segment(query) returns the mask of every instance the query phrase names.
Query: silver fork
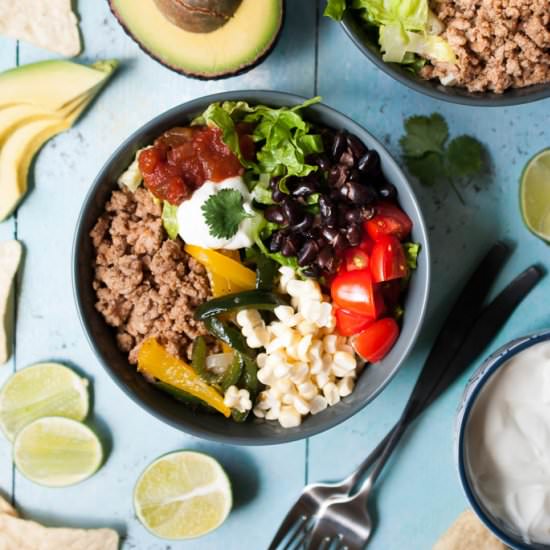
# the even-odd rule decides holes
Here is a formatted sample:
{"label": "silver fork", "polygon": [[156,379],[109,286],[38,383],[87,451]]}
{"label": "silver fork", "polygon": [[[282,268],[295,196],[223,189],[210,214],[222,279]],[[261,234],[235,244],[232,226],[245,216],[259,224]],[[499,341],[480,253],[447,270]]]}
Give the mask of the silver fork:
{"label": "silver fork", "polygon": [[479,313],[459,350],[450,362],[438,372],[434,370],[434,364],[428,361],[423,368],[409,400],[398,422],[390,433],[389,438],[370,474],[365,480],[358,492],[348,497],[342,497],[328,501],[308,531],[306,550],[318,550],[333,540],[339,540],[339,548],[350,550],[362,550],[369,540],[373,530],[373,524],[368,511],[367,502],[375,483],[386,463],[408,427],[423,410],[454,381],[494,338],[518,305],[543,275],[537,267],[532,266],[518,276],[494,299],[492,303]]}

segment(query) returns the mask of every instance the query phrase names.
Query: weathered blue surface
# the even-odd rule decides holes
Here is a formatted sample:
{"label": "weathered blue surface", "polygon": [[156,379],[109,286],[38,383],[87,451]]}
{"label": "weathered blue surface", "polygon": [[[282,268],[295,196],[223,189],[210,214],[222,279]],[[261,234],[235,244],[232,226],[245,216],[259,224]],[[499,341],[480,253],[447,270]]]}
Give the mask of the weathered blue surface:
{"label": "weathered blue surface", "polygon": [[[425,98],[392,81],[365,61],[336,24],[319,19],[314,2],[288,1],[288,16],[282,40],[266,62],[246,75],[218,82],[196,82],[171,72],[145,56],[123,32],[108,11],[106,2],[79,2],[85,45],[83,60],[117,57],[124,63],[121,71],[75,128],[51,141],[42,151],[35,165],[33,190],[14,217],[0,225],[0,239],[15,237],[23,241],[28,252],[19,288],[15,361],[0,371],[0,383],[14,370],[40,360],[56,359],[77,367],[94,381],[94,413],[91,421],[111,449],[107,462],[97,475],[76,487],[52,490],[31,483],[12,470],[9,444],[0,441],[0,488],[12,496],[23,513],[51,525],[114,526],[125,536],[123,549],[155,550],[181,548],[240,550],[262,550],[304,482],[343,476],[369,451],[396,419],[439,324],[459,285],[477,258],[498,237],[516,242],[516,251],[501,279],[502,284],[533,261],[548,265],[550,250],[523,227],[518,208],[518,179],[524,163],[537,151],[550,145],[550,100],[511,109],[488,110],[449,105]],[[470,133],[483,141],[490,151],[493,165],[480,190],[464,190],[465,206],[447,188],[416,188],[431,232],[434,262],[433,290],[427,323],[412,357],[392,384],[374,403],[345,424],[311,440],[273,448],[247,449],[203,443],[159,423],[126,398],[97,363],[86,343],[77,319],[70,287],[70,250],[76,217],[87,188],[104,160],[129,133],[166,108],[195,97],[223,90],[248,88],[284,90],[305,95],[321,94],[325,102],[353,117],[386,143],[396,156],[404,116],[438,111],[448,119],[452,134]],[[452,453],[454,414],[465,379],[455,385],[417,424],[400,448],[385,475],[376,497],[380,524],[369,548],[376,550],[426,550],[465,506],[455,472]],[[226,524],[216,532],[198,541],[174,544],[154,538],[139,525],[132,511],[132,488],[141,470],[158,455],[180,448],[202,449],[219,458],[231,474],[237,506]],[[550,325],[550,277],[531,294],[491,347],[496,347],[510,338]],[[46,52],[6,39],[0,41],[0,69],[49,57]]]}

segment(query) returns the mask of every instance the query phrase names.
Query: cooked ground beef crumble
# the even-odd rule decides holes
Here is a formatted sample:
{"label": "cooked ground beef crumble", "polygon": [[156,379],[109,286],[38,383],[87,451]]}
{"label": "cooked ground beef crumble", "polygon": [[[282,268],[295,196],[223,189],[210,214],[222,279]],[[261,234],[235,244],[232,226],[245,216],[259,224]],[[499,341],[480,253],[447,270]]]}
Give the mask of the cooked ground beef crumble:
{"label": "cooked ground beef crumble", "polygon": [[517,88],[550,81],[550,0],[432,0],[430,4],[434,12],[446,27],[442,36],[447,39],[458,57],[458,64],[438,63],[424,67],[421,74],[425,79],[438,78],[445,84],[465,87],[472,92],[492,91],[500,94],[510,87]]}
{"label": "cooked ground beef crumble", "polygon": [[90,234],[96,254],[94,265],[95,277],[93,285],[97,295],[96,307],[109,325],[116,327],[118,344],[121,350],[129,353],[130,363],[136,364],[138,347],[146,339],[154,336],[172,354],[184,359],[190,359],[192,341],[196,336],[206,334],[204,326],[193,319],[193,314],[196,307],[210,297],[210,285],[205,268],[186,253],[181,240],[169,240],[162,226],[160,206],[155,203],[147,190],[140,188],[134,193],[126,189],[114,191],[106,205],[105,212],[98,220]]}

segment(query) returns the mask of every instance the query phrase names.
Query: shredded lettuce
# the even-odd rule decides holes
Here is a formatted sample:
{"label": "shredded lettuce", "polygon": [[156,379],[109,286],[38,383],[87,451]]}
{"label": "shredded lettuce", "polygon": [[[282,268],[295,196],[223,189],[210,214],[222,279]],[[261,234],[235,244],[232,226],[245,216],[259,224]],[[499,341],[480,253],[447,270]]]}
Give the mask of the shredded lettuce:
{"label": "shredded lettuce", "polygon": [[[310,123],[306,122],[299,111],[304,108],[320,101],[318,96],[292,108],[283,107],[276,109],[264,105],[252,106],[243,101],[216,103],[211,104],[203,114],[194,120],[192,124],[205,124],[214,125],[222,130],[224,142],[239,158],[242,164],[256,173],[282,176],[281,187],[285,191],[284,180],[290,176],[303,177],[316,170],[316,166],[307,164],[305,160],[309,154],[323,152],[323,145],[321,136],[312,132]],[[237,121],[254,124],[252,138],[257,145],[256,161],[247,161],[241,155],[236,127]]]}
{"label": "shredded lettuce", "polygon": [[169,238],[173,240],[177,238],[179,231],[177,219],[177,206],[170,204],[168,201],[164,201],[163,205],[162,216],[162,220],[164,228]]}
{"label": "shredded lettuce", "polygon": [[[405,64],[414,69],[418,70],[422,65],[417,63],[418,57],[441,62],[456,63],[455,53],[447,41],[438,35],[443,31],[444,27],[430,9],[428,0],[350,0],[349,4],[352,9],[359,10],[359,14],[368,24],[379,28],[379,41],[384,61]],[[337,20],[341,20],[346,7],[346,0],[328,0],[324,14]]]}

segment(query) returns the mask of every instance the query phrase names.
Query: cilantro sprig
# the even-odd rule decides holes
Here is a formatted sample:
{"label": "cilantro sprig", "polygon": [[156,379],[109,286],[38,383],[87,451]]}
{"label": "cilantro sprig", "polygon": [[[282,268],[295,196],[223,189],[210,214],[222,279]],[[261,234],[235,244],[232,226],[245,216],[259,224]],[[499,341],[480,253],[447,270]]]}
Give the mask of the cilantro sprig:
{"label": "cilantro sprig", "polygon": [[461,202],[465,203],[459,190],[459,185],[467,184],[469,179],[481,173],[485,166],[484,158],[486,153],[484,145],[472,136],[462,135],[454,138],[448,143],[449,131],[447,123],[441,115],[435,113],[430,116],[413,116],[407,119],[404,124],[406,134],[399,140],[405,162],[410,172],[426,185],[433,185],[443,180],[448,182],[453,188]]}
{"label": "cilantro sprig", "polygon": [[200,207],[207,225],[208,225],[210,234],[217,238],[230,239],[237,233],[240,223],[246,218],[251,217],[251,214],[247,213],[243,206],[243,197],[239,191],[232,189],[223,189],[212,196]]}

